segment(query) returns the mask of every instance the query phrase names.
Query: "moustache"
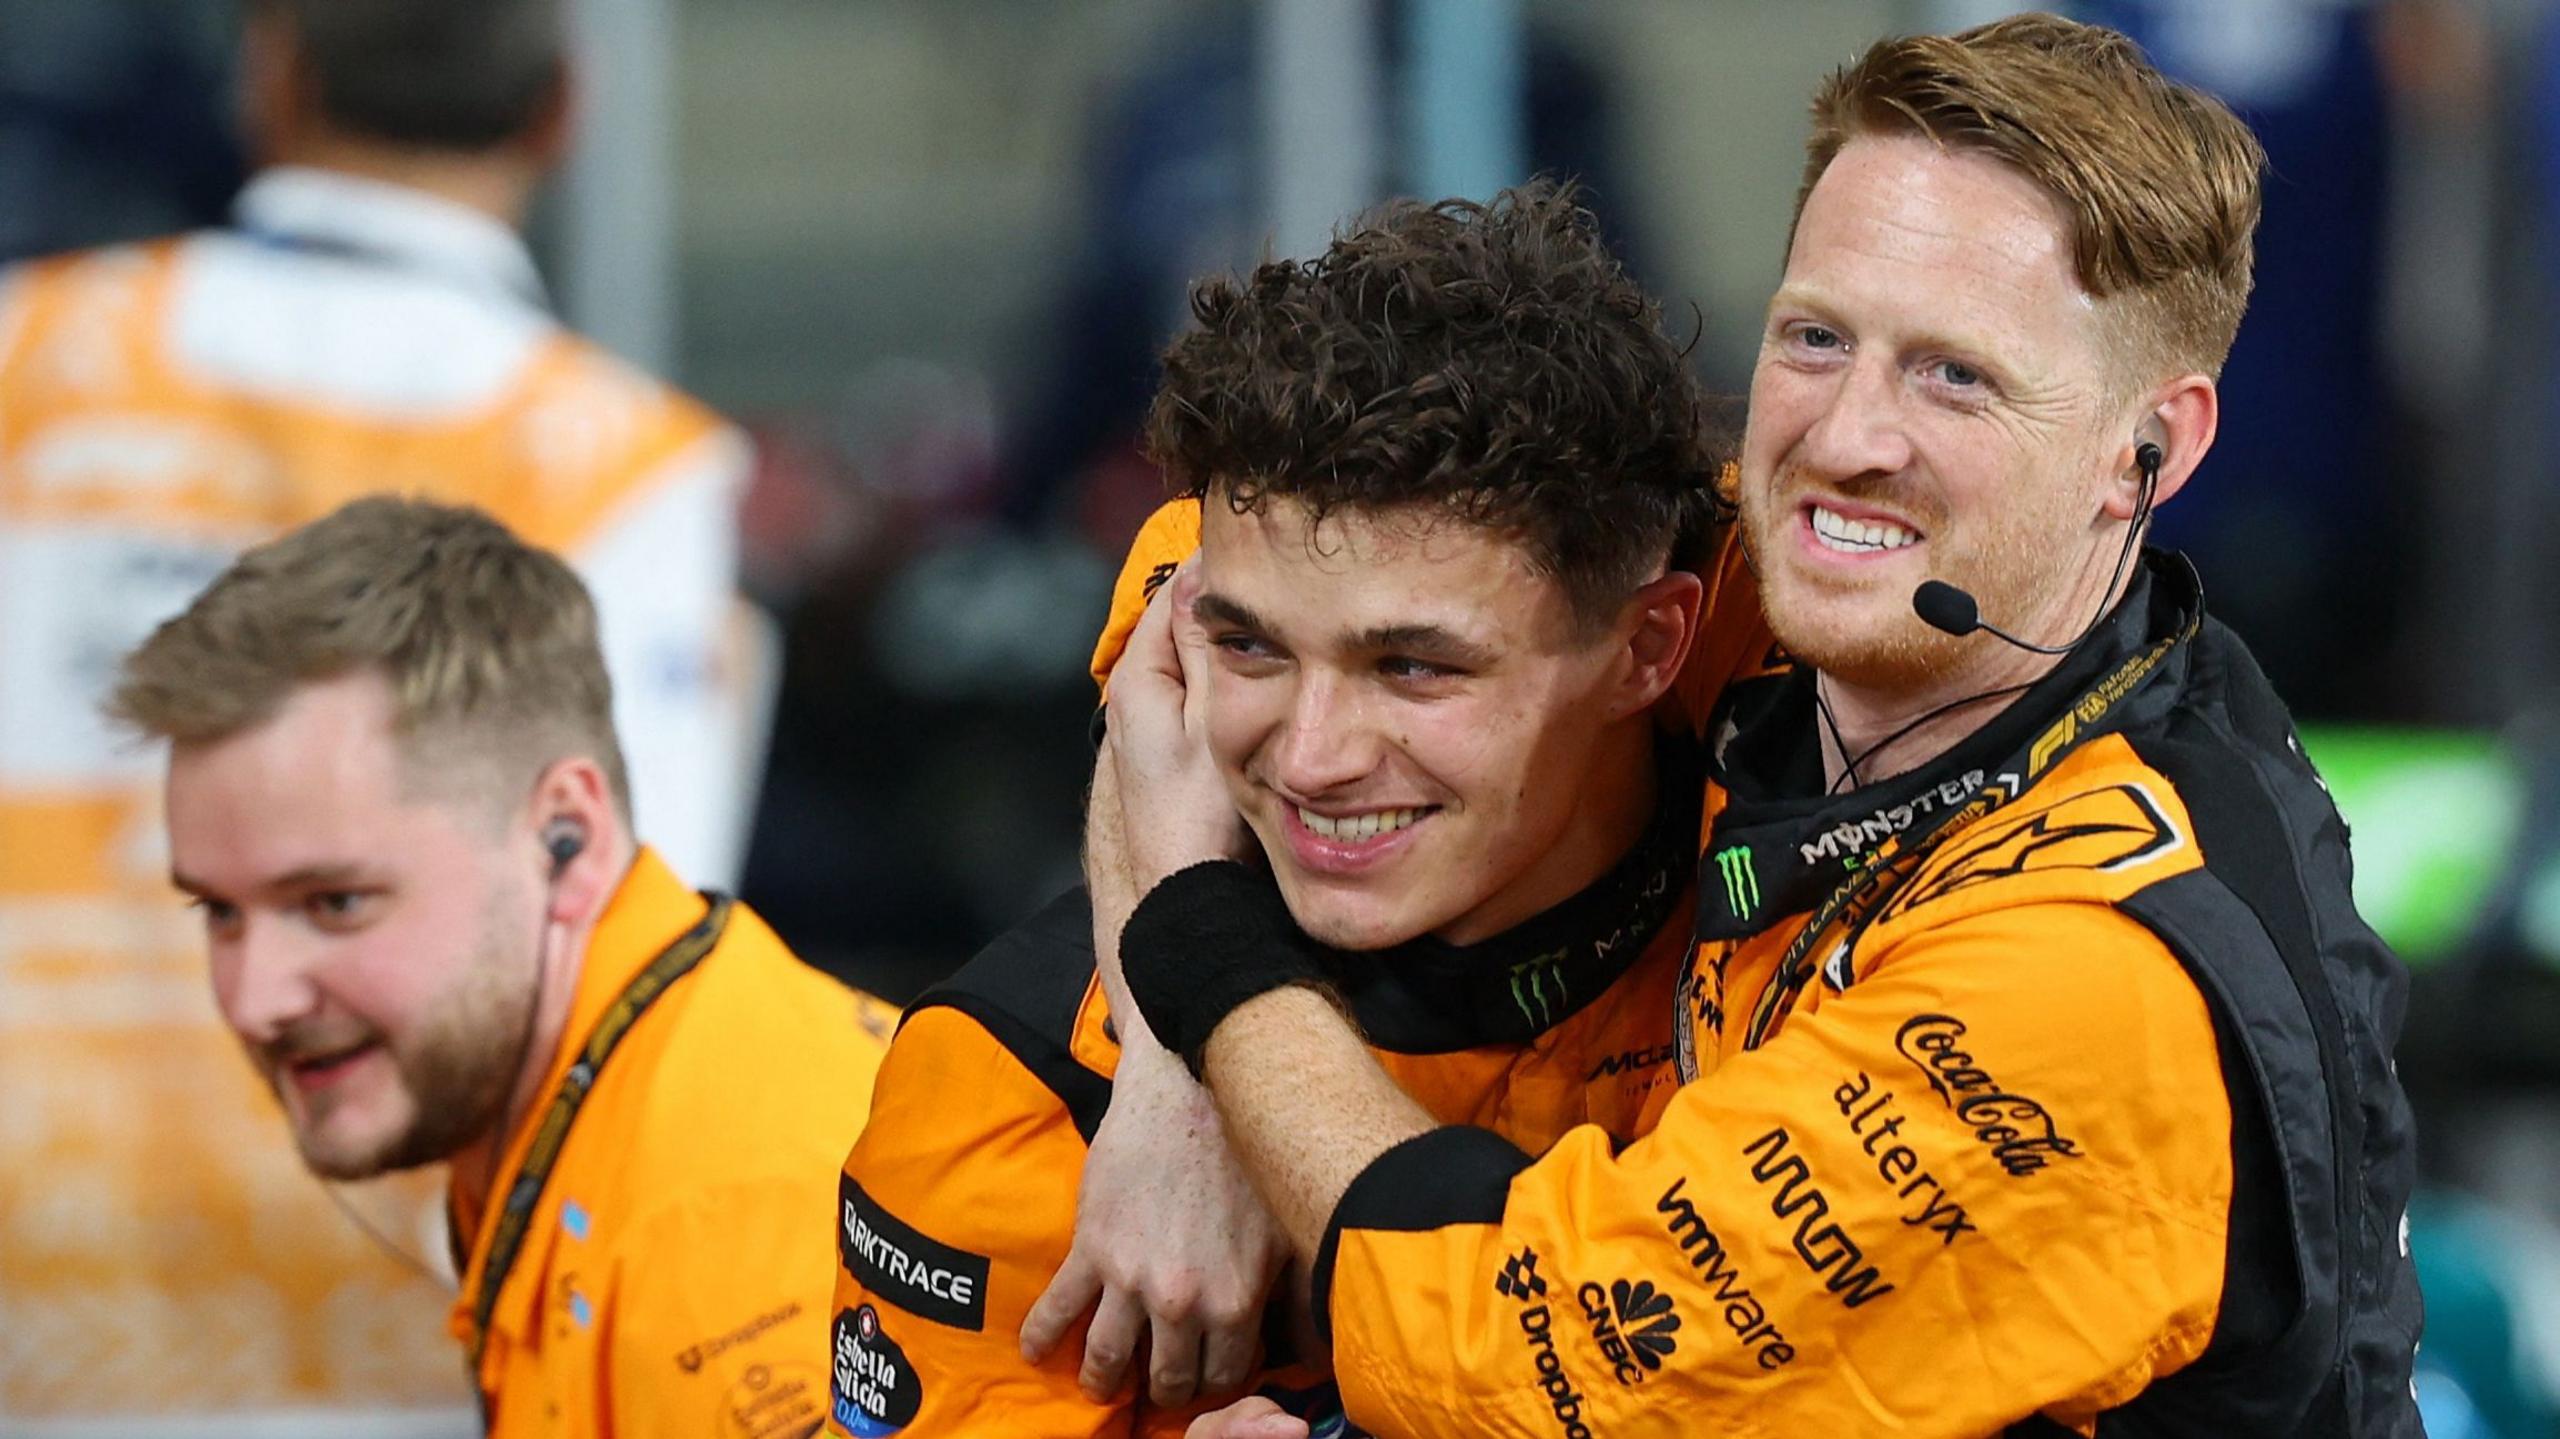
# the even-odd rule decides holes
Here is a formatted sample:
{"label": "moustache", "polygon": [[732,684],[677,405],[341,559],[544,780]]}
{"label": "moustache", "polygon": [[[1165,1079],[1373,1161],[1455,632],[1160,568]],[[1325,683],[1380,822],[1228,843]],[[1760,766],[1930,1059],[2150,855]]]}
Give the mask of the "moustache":
{"label": "moustache", "polygon": [[1944,507],[1930,482],[1905,476],[1865,472],[1845,477],[1821,476],[1797,460],[1781,463],[1762,488],[1773,510],[1793,507],[1795,501],[1806,496],[1830,495],[1851,503],[1870,505],[1900,515],[1926,533],[1934,532],[1944,518]]}
{"label": "moustache", "polygon": [[298,1024],[289,1027],[275,1038],[252,1047],[259,1060],[270,1069],[279,1070],[314,1059],[340,1055],[379,1041],[382,1037],[379,1031],[356,1022],[324,1020]]}

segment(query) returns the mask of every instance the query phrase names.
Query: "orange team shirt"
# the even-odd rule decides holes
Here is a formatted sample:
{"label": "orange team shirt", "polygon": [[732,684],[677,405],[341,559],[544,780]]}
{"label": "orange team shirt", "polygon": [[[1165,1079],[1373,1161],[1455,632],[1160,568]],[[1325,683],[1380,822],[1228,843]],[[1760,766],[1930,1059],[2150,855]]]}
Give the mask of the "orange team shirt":
{"label": "orange team shirt", "polygon": [[[833,1209],[837,1161],[862,1124],[896,1010],[805,965],[744,905],[734,905],[718,944],[649,1006],[610,1055],[573,1122],[498,1296],[478,1377],[496,1439],[647,1439],[801,1439],[819,1423],[825,1403],[830,1246],[822,1218]],[[591,1032],[635,976],[704,918],[709,905],[645,849],[594,929],[560,1050],[489,1191],[504,1196],[515,1183],[548,1106]],[[449,1328],[465,1343],[498,1226],[478,1222]]]}
{"label": "orange team shirt", "polygon": [[[745,808],[735,780],[740,704],[723,688],[734,613],[734,501],[749,460],[744,439],[701,405],[565,331],[538,306],[523,244],[495,221],[396,187],[306,170],[263,174],[241,200],[245,227],[345,240],[348,256],[223,230],[35,262],[0,274],[0,748],[0,1085],[15,1118],[0,1128],[0,1430],[12,1421],[468,1405],[467,1392],[436,1332],[445,1297],[340,1216],[301,1166],[274,1104],[211,1009],[200,928],[168,889],[157,752],[109,730],[97,712],[120,657],[248,546],[368,492],[402,491],[475,504],[574,565],[594,595],[640,824],[702,883],[729,882]],[[379,1229],[404,1237],[435,1218],[423,1183],[397,1220],[367,1191]]]}

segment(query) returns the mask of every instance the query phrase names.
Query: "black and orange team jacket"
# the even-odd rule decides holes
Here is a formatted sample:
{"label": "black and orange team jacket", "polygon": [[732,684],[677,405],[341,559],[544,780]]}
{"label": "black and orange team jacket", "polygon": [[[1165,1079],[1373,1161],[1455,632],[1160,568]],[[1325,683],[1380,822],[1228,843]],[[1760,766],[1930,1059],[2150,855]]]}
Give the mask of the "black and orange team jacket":
{"label": "black and orange team jacket", "polygon": [[1679,1089],[1648,1136],[1626,1147],[1598,1128],[1574,1131],[1545,1153],[1479,1129],[1443,1128],[1391,1149],[1357,1178],[1337,1208],[1314,1279],[1349,1420],[1396,1439],[1491,1435],[2417,1435],[2410,1381],[2420,1304],[2402,1219],[2414,1172],[2410,1115],[2390,1066],[2406,976],[2352,908],[2345,832],[2280,705],[2240,642],[2208,619],[2185,561],[2155,554],[2101,631],[1979,733],[1922,770],[1845,794],[1825,794],[1811,674],[1785,671],[1732,686],[1713,720],[1697,947],[1682,978]]}
{"label": "black and orange team jacket", "polygon": [[560,1051],[495,1175],[496,1202],[472,1227],[451,1327],[471,1355],[492,1439],[631,1439],[636,1436],[802,1439],[820,1423],[827,1385],[821,1354],[829,1314],[825,1230],[839,1159],[860,1125],[896,1011],[804,965],[746,906],[697,894],[645,848],[598,920],[586,953]]}
{"label": "black and orange team jacket", "polygon": [[[1101,1405],[1079,1393],[1080,1329],[1041,1366],[1025,1363],[1015,1337],[1030,1306],[1066,1260],[1074,1235],[1077,1190],[1089,1143],[1107,1107],[1118,1054],[1095,973],[1089,906],[1076,891],[998,940],[908,1012],[880,1074],[870,1118],[844,1167],[839,1199],[830,1435],[1178,1436],[1203,1407],[1155,1411],[1130,1390]],[[1670,782],[1646,835],[1615,869],[1580,894],[1509,932],[1465,949],[1426,940],[1380,955],[1348,956],[1335,978],[1385,1069],[1443,1123],[1475,1125],[1530,1153],[1579,1126],[1618,1141],[1637,1135],[1672,1093],[1672,1015],[1688,951],[1699,785]],[[1152,518],[1129,557],[1096,662],[1105,675],[1149,596],[1196,545],[1196,507],[1178,502]],[[1715,643],[1700,643],[1666,716],[1666,750],[1693,745],[1689,705],[1766,644],[1737,561],[1717,570],[1735,604]],[[1276,1328],[1253,1386],[1331,1437],[1345,1434],[1326,1367],[1284,1354]]]}

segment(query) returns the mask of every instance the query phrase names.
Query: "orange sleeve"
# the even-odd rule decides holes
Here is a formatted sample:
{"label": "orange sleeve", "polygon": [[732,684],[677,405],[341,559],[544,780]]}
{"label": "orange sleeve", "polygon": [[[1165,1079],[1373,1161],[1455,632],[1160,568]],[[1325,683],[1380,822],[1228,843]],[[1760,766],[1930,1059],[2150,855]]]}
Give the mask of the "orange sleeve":
{"label": "orange sleeve", "polygon": [[1180,498],[1160,506],[1146,521],[1130,548],[1114,587],[1111,608],[1093,654],[1090,670],[1098,686],[1107,692],[1109,676],[1152,596],[1198,548],[1200,529],[1199,501]]}
{"label": "orange sleeve", "polygon": [[1437,1130],[1383,1155],[1339,1205],[1318,1276],[1347,1413],[1370,1430],[1400,1437],[1574,1433],[1982,1435],[2039,1412],[2076,1426],[2200,1355],[2217,1320],[2231,1189],[2228,1104],[2204,999],[2157,938],[2109,906],[2078,904],[1993,911],[1918,934],[1852,987],[1677,1094],[1654,1134],[1616,1153],[1597,1129],[1577,1129],[1535,1164],[1479,1131]]}
{"label": "orange sleeve", "polygon": [[829,1435],[972,1435],[1056,1439],[1129,1433],[1134,1395],[1100,1406],[1084,1398],[1076,1385],[1085,1331],[1081,1323],[1041,1366],[1024,1361],[1016,1338],[1026,1313],[1066,1258],[1074,1233],[1076,1185],[1087,1147],[1063,1101],[975,1019],[950,1007],[914,1011],[898,1034],[876,1084],[870,1118],[845,1165],[837,1204],[835,1294],[828,1311]]}

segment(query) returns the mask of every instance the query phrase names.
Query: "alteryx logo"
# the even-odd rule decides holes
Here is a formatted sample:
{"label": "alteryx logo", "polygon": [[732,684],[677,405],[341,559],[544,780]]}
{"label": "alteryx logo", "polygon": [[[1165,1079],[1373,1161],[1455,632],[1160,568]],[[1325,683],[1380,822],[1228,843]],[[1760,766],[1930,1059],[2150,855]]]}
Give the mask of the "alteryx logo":
{"label": "alteryx logo", "polygon": [[1761,899],[1751,852],[1748,846],[1735,846],[1715,853],[1714,858],[1723,885],[1728,911],[1738,920],[1748,920],[1760,905]]}

